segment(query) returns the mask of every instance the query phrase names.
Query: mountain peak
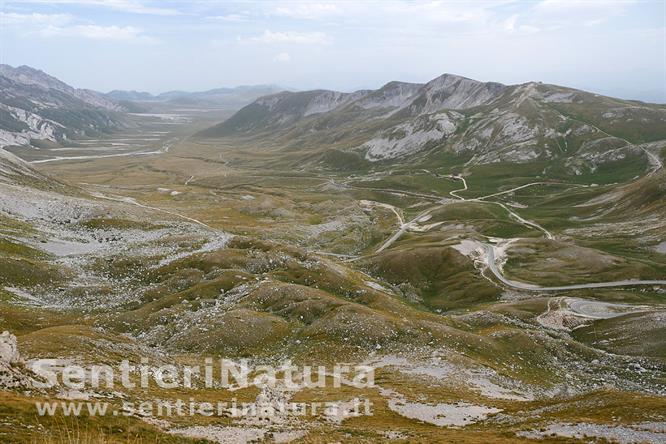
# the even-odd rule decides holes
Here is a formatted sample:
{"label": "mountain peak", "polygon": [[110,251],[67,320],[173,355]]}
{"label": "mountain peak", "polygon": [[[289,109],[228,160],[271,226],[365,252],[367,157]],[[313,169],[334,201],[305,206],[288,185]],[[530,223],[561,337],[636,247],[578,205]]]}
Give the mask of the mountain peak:
{"label": "mountain peak", "polygon": [[450,81],[463,80],[467,80],[481,83],[482,82],[461,75],[450,73],[444,73],[440,75],[431,80],[429,83],[432,82],[449,80]]}
{"label": "mountain peak", "polygon": [[43,71],[26,65],[21,65],[15,68],[9,65],[3,64],[0,67],[0,74],[17,82],[25,84],[32,84],[48,88],[54,88],[56,87],[61,89],[67,85],[54,77],[47,74]]}
{"label": "mountain peak", "polygon": [[390,81],[378,90],[368,92],[365,96],[360,99],[355,103],[366,109],[373,108],[385,108],[394,107],[401,108],[410,102],[424,85],[417,83],[412,83],[397,81]]}
{"label": "mountain peak", "polygon": [[457,84],[467,85],[476,84],[474,85],[492,84],[494,85],[507,86],[503,84],[496,82],[485,82],[463,76],[455,74],[449,73],[445,73],[428,82],[426,85],[436,86],[445,86]]}
{"label": "mountain peak", "polygon": [[423,107],[417,110],[422,113],[430,113],[442,109],[464,109],[489,104],[505,92],[507,86],[500,83],[492,82],[483,82],[457,75],[446,73],[428,82],[424,87],[421,102]]}

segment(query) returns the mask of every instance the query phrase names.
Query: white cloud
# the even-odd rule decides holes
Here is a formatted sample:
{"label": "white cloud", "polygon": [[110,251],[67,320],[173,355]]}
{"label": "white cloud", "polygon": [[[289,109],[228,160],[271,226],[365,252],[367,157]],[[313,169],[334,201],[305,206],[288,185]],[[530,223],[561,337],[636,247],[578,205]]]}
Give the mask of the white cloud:
{"label": "white cloud", "polygon": [[518,15],[514,14],[505,21],[504,25],[504,29],[507,31],[511,32],[515,31],[516,27],[516,23],[518,18]]}
{"label": "white cloud", "polygon": [[336,4],[332,3],[289,3],[275,8],[274,13],[275,15],[299,19],[321,19],[339,15],[342,13],[342,9]]}
{"label": "white cloud", "polygon": [[413,2],[401,0],[395,0],[382,3],[383,7],[376,12],[381,15],[390,14],[394,19],[413,20],[423,23],[443,23],[463,25],[482,25],[488,23],[495,15],[494,7],[508,3],[507,0],[495,0],[462,2],[458,1],[427,1]]}
{"label": "white cloud", "polygon": [[289,53],[283,52],[276,54],[274,58],[273,57],[273,61],[278,62],[283,62],[283,63],[291,61],[291,57]]}
{"label": "white cloud", "polygon": [[4,26],[30,26],[34,25],[39,26],[58,26],[70,23],[74,18],[68,14],[48,14],[34,13],[28,14],[0,12],[0,23]]}
{"label": "white cloud", "polygon": [[249,20],[247,16],[239,14],[232,14],[224,15],[210,16],[206,17],[206,20],[216,21],[231,22],[237,22],[235,23],[245,22]]}
{"label": "white cloud", "polygon": [[0,12],[0,24],[17,32],[28,36],[37,35],[44,37],[78,37],[97,40],[113,40],[118,41],[129,40],[149,42],[155,40],[142,34],[144,30],[131,26],[120,26],[114,25],[104,26],[84,21],[69,14],[52,14],[32,13],[28,14],[9,12]]}
{"label": "white cloud", "polygon": [[181,12],[175,9],[156,6],[151,6],[151,2],[144,2],[137,0],[23,0],[19,2],[9,0],[8,3],[18,3],[27,4],[25,3],[55,5],[57,4],[102,7],[108,8],[130,13],[156,15],[181,15]]}
{"label": "white cloud", "polygon": [[122,27],[118,26],[79,25],[73,26],[60,27],[58,26],[48,26],[41,30],[40,34],[45,37],[79,37],[97,40],[113,40],[117,41],[143,39],[148,38],[140,35],[142,31],[138,28],[127,26]]}
{"label": "white cloud", "polygon": [[603,23],[607,20],[607,17],[600,17],[602,18],[591,19],[585,22],[585,26],[595,26],[599,25]]}
{"label": "white cloud", "polygon": [[543,0],[534,7],[534,11],[541,13],[566,13],[586,11],[615,11],[620,10],[631,4],[636,2],[636,0]]}
{"label": "white cloud", "polygon": [[309,44],[326,44],[330,42],[329,38],[326,34],[319,32],[295,32],[291,31],[283,32],[273,32],[269,30],[265,30],[263,34],[249,39],[250,41],[267,44],[282,43]]}
{"label": "white cloud", "polygon": [[540,28],[533,25],[519,24],[519,17],[516,13],[503,22],[503,30],[511,34],[522,34],[524,35],[533,34],[540,31]]}
{"label": "white cloud", "polygon": [[332,0],[320,3],[289,1],[284,2],[265,12],[269,14],[296,19],[333,19],[351,23],[360,21],[381,23],[387,20],[399,20],[404,26],[410,20],[445,23],[485,23],[494,13],[493,8],[513,1],[511,0],[490,0],[465,2],[461,1],[425,0],[416,1],[410,0],[384,0],[380,2],[354,2],[346,0]]}
{"label": "white cloud", "polygon": [[602,23],[611,17],[623,14],[627,8],[635,2],[635,0],[543,0],[535,5],[530,12],[531,17],[536,21],[540,21],[546,23],[558,23],[564,26],[569,25],[576,26],[580,24],[591,26]]}

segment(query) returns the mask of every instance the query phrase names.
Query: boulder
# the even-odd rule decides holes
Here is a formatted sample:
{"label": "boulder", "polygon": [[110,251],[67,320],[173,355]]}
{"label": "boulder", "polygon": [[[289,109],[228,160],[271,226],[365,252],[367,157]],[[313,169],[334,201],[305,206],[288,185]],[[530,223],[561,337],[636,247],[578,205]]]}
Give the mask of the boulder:
{"label": "boulder", "polygon": [[0,336],[0,363],[12,365],[13,364],[17,364],[21,362],[16,336],[5,330]]}
{"label": "boulder", "polygon": [[0,390],[20,390],[29,388],[33,386],[33,381],[32,373],[25,369],[24,362],[19,355],[17,340],[16,336],[5,330],[0,336]]}

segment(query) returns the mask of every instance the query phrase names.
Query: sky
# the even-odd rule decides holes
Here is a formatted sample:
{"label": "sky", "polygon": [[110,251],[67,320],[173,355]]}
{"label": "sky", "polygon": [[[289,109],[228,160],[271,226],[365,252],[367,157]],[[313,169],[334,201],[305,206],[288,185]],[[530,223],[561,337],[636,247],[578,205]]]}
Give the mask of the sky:
{"label": "sky", "polygon": [[271,84],[298,89],[326,88],[347,91],[363,88],[376,88],[392,80],[425,82],[446,72],[482,80],[511,84],[536,81],[570,86],[619,97],[666,102],[666,0],[567,0],[409,1],[405,0],[361,1],[238,1],[208,0],[175,1],[125,0],[0,0],[0,63],[37,67],[76,87],[107,91],[114,89],[140,90],[155,93],[171,90],[203,90],[225,86]]}

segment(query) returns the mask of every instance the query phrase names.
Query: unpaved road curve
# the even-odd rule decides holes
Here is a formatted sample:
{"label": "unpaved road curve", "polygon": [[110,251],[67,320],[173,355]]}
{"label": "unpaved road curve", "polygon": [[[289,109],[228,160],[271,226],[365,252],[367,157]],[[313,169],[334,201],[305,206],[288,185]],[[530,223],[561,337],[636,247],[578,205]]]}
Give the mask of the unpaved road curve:
{"label": "unpaved road curve", "polygon": [[632,286],[653,285],[666,286],[666,280],[622,280],[616,281],[595,283],[566,285],[562,286],[544,287],[532,284],[528,284],[507,279],[497,267],[495,257],[493,245],[484,244],[487,255],[487,265],[494,275],[504,284],[511,287],[523,290],[542,291],[562,291],[584,289]]}
{"label": "unpaved road curve", "polygon": [[[547,182],[537,182],[528,184],[504,191],[478,198],[467,199],[456,194],[458,192],[464,191],[468,189],[467,181],[461,176],[444,176],[449,178],[463,181],[464,188],[450,192],[449,194],[463,201],[474,202],[479,202],[486,198],[504,194],[538,184],[543,184]],[[522,217],[502,203],[501,202],[487,201],[487,203],[498,205],[508,212],[515,220],[524,225],[538,230],[544,233],[547,239],[554,239],[554,236],[548,230],[536,223],[528,220]]]}
{"label": "unpaved road curve", "polygon": [[[497,267],[495,256],[494,247],[484,243],[487,255],[487,266],[500,282],[509,287],[523,290],[536,291],[562,291],[586,289],[651,285],[666,286],[666,280],[623,280],[604,282],[547,287],[524,283],[507,279]],[[418,214],[415,218],[408,222],[401,225],[400,229],[383,244],[377,249],[375,253],[379,253],[389,247],[398,239],[413,225],[420,219],[428,214],[435,209],[442,206],[428,209]],[[446,176],[453,179],[462,180],[464,185],[463,189],[453,191],[448,193],[462,201],[480,201],[484,199],[539,184],[544,182],[537,182],[528,184],[509,190],[474,199],[466,199],[454,193],[468,189],[466,181],[462,176]],[[488,203],[499,205],[508,212],[511,216],[524,225],[537,229],[543,232],[548,239],[553,239],[554,237],[550,232],[538,224],[523,218],[500,202],[486,201]]]}
{"label": "unpaved road curve", "polygon": [[638,147],[645,152],[648,157],[649,161],[653,168],[648,174],[650,176],[657,172],[659,170],[663,168],[663,163],[659,156],[649,150],[643,146]]}
{"label": "unpaved road curve", "polygon": [[[412,220],[408,223],[404,223],[400,226],[399,230],[374,252],[379,253],[389,247],[398,239],[412,226],[421,218],[427,215],[436,208],[431,208],[419,214]],[[553,235],[543,227],[522,217],[502,203],[491,201],[484,201],[484,203],[494,204],[501,207],[506,211],[516,220],[520,223],[531,228],[534,228],[544,233],[547,239],[554,239]],[[463,181],[464,188],[452,191],[449,194],[455,197],[460,201],[472,202],[474,201],[481,202],[481,200],[495,195],[490,195],[477,199],[467,199],[455,193],[469,189],[467,183],[464,177],[460,176],[446,175],[448,176],[438,176]],[[533,183],[498,193],[502,194],[537,184]],[[443,206],[445,198],[441,198],[439,207]]]}
{"label": "unpaved road curve", "polygon": [[450,179],[461,180],[463,183],[464,188],[456,190],[449,192],[450,195],[455,197],[461,200],[466,200],[466,199],[462,197],[457,195],[456,193],[468,190],[468,186],[466,181],[464,177],[460,176],[456,176],[450,175],[448,176],[444,176],[450,178]]}
{"label": "unpaved road curve", "polygon": [[429,214],[432,209],[428,209],[418,214],[415,218],[408,222],[401,225],[400,229],[383,244],[377,249],[375,253],[379,253],[381,252],[390,246],[398,239],[414,224],[420,219],[425,216]]}
{"label": "unpaved road curve", "polygon": [[519,222],[524,225],[531,227],[543,232],[547,239],[554,239],[554,236],[550,232],[540,225],[536,223],[523,218],[515,212],[510,209],[502,203],[498,202],[489,202],[488,203],[496,204],[504,209],[513,217]]}
{"label": "unpaved road curve", "polygon": [[398,221],[399,226],[405,225],[404,219],[400,211],[393,205],[386,203],[379,202],[367,200],[360,201],[362,206],[374,207],[378,207],[386,209],[392,211],[395,215]]}
{"label": "unpaved road curve", "polygon": [[550,182],[543,181],[539,182],[534,182],[523,185],[503,191],[476,198],[467,199],[473,201],[479,201],[484,200],[488,198],[497,196],[511,193],[519,190],[538,185],[563,185],[571,187],[588,187],[588,185],[571,184],[567,184],[558,182]]}
{"label": "unpaved road curve", "polygon": [[474,200],[479,201],[484,199],[501,195],[507,194],[526,188],[537,185],[543,185],[552,184],[549,182],[533,182],[503,191],[476,198],[469,200]]}

